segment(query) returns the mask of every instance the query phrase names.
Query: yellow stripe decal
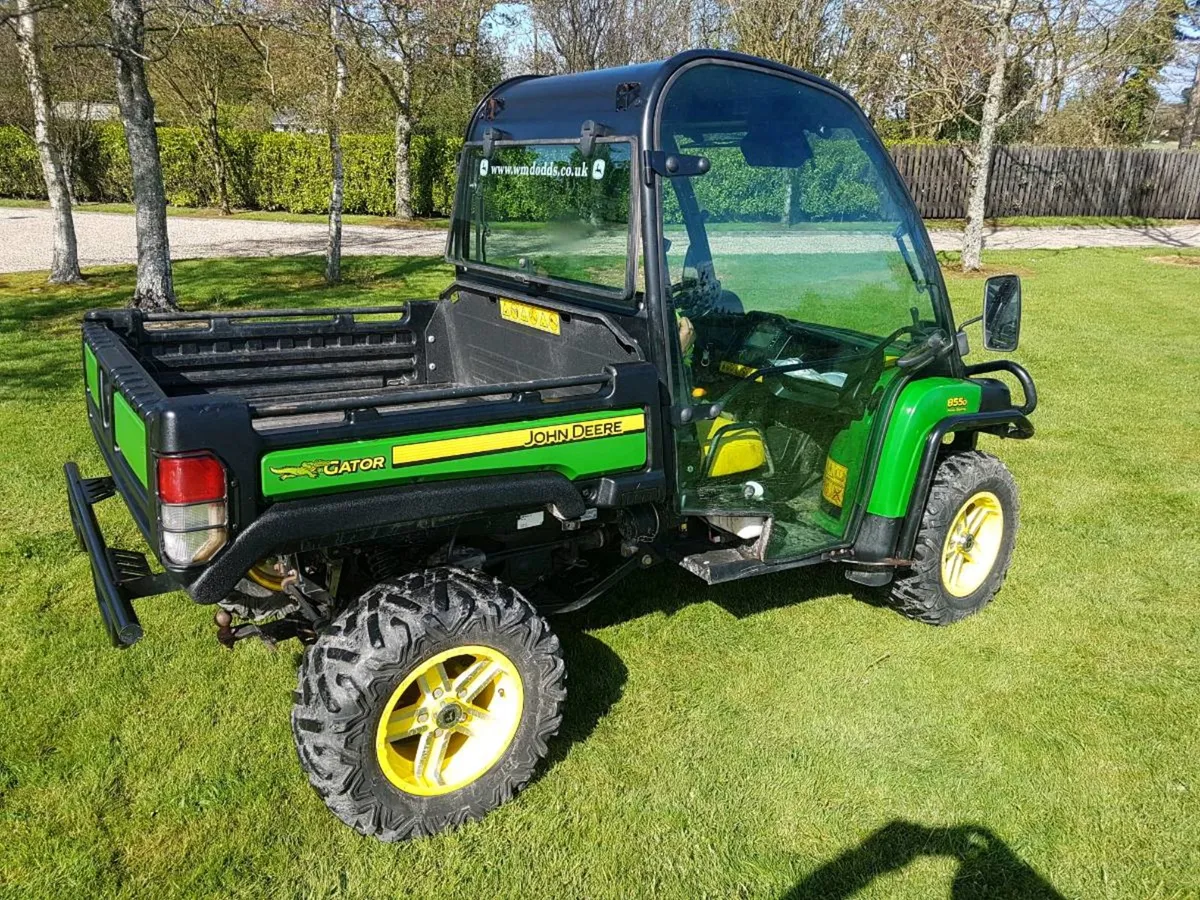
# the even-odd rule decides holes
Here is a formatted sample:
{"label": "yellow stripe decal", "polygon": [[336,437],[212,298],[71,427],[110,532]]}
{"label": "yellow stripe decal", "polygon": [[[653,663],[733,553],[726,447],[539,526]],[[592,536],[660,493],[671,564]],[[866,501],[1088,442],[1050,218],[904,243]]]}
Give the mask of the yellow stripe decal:
{"label": "yellow stripe decal", "polygon": [[602,438],[644,431],[646,418],[643,413],[611,417],[555,425],[526,427],[502,432],[430,441],[392,447],[392,464],[396,466],[509,450],[514,450]]}

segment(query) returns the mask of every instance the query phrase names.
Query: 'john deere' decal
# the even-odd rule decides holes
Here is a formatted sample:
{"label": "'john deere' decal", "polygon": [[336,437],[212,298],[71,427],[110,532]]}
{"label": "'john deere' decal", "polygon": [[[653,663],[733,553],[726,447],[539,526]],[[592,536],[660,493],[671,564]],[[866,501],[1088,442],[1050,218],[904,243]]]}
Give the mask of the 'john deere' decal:
{"label": "'john deere' decal", "polygon": [[553,445],[644,431],[644,413],[639,413],[543,426],[528,427],[505,431],[411,444],[393,447],[392,462],[397,466],[438,459],[446,459],[500,451]]}
{"label": "'john deere' decal", "polygon": [[408,435],[312,447],[271,451],[261,461],[262,494],[274,498],[385,485],[432,478],[453,478],[538,470],[557,471],[571,479],[604,473],[625,471],[645,465],[647,455],[645,412],[637,408],[543,418],[519,424],[512,423],[455,429],[430,434]]}

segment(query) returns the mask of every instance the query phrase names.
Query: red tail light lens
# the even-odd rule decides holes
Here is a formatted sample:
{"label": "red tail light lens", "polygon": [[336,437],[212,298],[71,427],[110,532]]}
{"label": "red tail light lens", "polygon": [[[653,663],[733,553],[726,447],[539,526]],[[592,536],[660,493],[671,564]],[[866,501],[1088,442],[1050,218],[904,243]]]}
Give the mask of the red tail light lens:
{"label": "red tail light lens", "polygon": [[210,455],[196,455],[176,457],[163,457],[158,460],[157,477],[158,496],[163,503],[192,503],[223,500],[226,494],[226,477],[224,468],[216,458]]}

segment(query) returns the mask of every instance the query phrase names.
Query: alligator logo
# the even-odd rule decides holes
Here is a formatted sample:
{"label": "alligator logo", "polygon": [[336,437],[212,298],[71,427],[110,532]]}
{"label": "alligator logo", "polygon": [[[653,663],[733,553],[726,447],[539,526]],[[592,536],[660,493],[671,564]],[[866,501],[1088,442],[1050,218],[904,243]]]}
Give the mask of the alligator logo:
{"label": "alligator logo", "polygon": [[335,477],[349,474],[372,472],[385,469],[387,465],[385,457],[381,455],[360,458],[306,461],[294,466],[288,465],[268,468],[270,472],[283,480],[301,477],[313,479],[323,476]]}
{"label": "alligator logo", "polygon": [[325,467],[331,464],[331,461],[322,460],[307,461],[295,466],[270,467],[269,471],[283,480],[299,477],[316,478],[322,474]]}

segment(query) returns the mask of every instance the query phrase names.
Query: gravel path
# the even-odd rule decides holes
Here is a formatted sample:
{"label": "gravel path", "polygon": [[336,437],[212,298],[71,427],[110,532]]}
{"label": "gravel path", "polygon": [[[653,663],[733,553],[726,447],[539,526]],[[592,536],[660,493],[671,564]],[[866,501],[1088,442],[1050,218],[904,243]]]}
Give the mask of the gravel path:
{"label": "gravel path", "polygon": [[[326,226],[315,224],[170,216],[167,223],[173,259],[230,256],[279,256],[301,254],[324,254],[327,237]],[[49,268],[52,239],[52,222],[48,208],[0,208],[0,272],[40,270]],[[131,214],[76,212],[75,220],[81,267],[136,262],[135,220]],[[344,225],[343,252],[347,255],[443,255],[447,233],[439,229],[406,229]]]}
{"label": "gravel path", "polygon": [[[168,222],[172,254],[175,259],[226,256],[272,256],[324,253],[326,234],[324,225],[210,218],[169,217]],[[1077,247],[1127,247],[1200,248],[1200,223],[1138,228],[1109,227],[1007,228],[989,230],[984,243],[990,249],[1053,249]],[[0,207],[0,272],[44,270],[48,267],[51,243],[51,221],[48,209]],[[76,212],[76,225],[82,267],[135,262],[134,221],[132,215]],[[432,229],[409,229],[348,225],[344,227],[343,252],[348,255],[443,255],[446,232]],[[959,249],[961,236],[955,231],[934,231],[931,235],[936,250]]]}

